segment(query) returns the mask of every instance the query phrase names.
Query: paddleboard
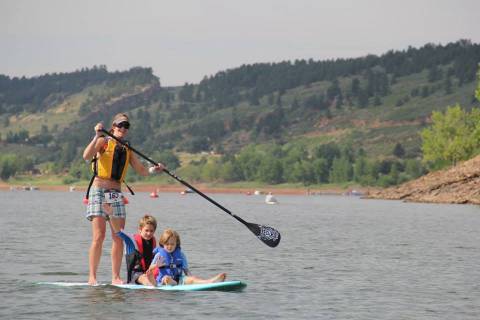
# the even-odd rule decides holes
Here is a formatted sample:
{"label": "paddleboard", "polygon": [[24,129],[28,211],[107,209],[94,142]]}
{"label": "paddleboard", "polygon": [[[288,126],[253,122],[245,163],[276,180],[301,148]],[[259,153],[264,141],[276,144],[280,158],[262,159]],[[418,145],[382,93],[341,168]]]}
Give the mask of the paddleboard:
{"label": "paddleboard", "polygon": [[[123,284],[119,285],[107,284],[99,284],[92,287],[100,287],[107,286],[120,288],[125,289],[140,290],[152,290],[175,291],[239,291],[246,287],[246,283],[241,281],[226,281],[222,282],[203,284],[180,285],[174,286],[159,286],[155,287],[133,284]],[[83,282],[40,282],[36,284],[43,285],[47,285],[61,287],[90,287],[89,283]]]}

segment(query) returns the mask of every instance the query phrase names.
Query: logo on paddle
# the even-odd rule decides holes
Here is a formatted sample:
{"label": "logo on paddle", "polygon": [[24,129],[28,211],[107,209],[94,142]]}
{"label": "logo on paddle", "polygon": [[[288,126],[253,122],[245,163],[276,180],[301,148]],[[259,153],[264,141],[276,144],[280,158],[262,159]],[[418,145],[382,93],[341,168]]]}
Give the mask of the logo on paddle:
{"label": "logo on paddle", "polygon": [[259,239],[270,241],[274,241],[278,240],[279,236],[279,232],[274,229],[270,227],[261,226],[260,233],[258,236]]}

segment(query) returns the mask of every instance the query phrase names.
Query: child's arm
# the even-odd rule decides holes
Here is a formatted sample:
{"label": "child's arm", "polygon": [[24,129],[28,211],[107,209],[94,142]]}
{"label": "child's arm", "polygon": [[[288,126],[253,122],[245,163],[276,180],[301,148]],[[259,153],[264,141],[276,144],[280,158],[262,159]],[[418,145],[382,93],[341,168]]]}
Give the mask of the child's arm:
{"label": "child's arm", "polygon": [[157,253],[152,260],[152,261],[145,273],[148,275],[153,273],[155,276],[155,270],[157,270],[161,267],[165,265],[164,260],[164,258],[159,254],[161,253]]}
{"label": "child's arm", "polygon": [[151,264],[149,268],[149,269],[153,269],[158,268],[165,266],[164,257],[160,254],[162,253],[156,253],[153,259],[152,260]]}
{"label": "child's arm", "polygon": [[118,219],[117,219],[112,216],[113,212],[113,209],[109,203],[103,203],[103,208],[105,212],[110,219],[108,219],[113,231],[116,233],[117,233],[122,230],[121,229]]}

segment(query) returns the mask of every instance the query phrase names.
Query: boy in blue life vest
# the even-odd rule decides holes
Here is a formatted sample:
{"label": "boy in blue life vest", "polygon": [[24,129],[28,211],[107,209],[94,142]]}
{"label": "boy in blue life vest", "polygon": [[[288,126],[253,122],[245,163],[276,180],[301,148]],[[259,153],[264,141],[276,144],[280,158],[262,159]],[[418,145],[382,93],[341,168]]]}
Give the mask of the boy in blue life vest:
{"label": "boy in blue life vest", "polygon": [[127,282],[151,286],[156,286],[156,281],[157,271],[149,268],[151,264],[154,255],[153,252],[156,246],[156,241],[154,236],[157,226],[156,220],[153,216],[145,215],[139,220],[138,229],[138,233],[132,235],[128,235],[121,230],[119,223],[116,218],[112,216],[113,210],[110,203],[103,203],[104,212],[108,215],[110,224],[114,233],[121,238],[122,238],[125,243],[125,257],[127,268]]}
{"label": "boy in blue life vest", "polygon": [[177,232],[171,229],[166,229],[162,234],[159,241],[160,247],[157,247],[154,251],[155,255],[149,269],[154,270],[158,268],[159,272],[156,278],[157,284],[162,285],[195,284],[221,282],[225,281],[226,273],[221,273],[209,279],[204,279],[191,275],[188,266],[187,258],[182,251],[180,245],[180,237]]}

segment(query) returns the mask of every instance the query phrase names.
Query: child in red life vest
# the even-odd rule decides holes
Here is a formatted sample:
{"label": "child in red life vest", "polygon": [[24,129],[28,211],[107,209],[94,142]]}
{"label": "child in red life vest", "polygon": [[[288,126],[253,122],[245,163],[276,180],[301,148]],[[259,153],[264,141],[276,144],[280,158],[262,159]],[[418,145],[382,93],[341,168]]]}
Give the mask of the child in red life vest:
{"label": "child in red life vest", "polygon": [[110,217],[109,221],[112,228],[116,235],[123,239],[125,243],[125,257],[127,268],[127,275],[128,283],[132,283],[152,286],[156,286],[156,274],[155,270],[149,268],[153,258],[153,251],[156,246],[156,241],[154,235],[157,225],[156,219],[152,216],[148,215],[143,216],[139,221],[138,229],[138,233],[131,236],[124,233],[120,228],[117,219],[111,215],[113,211],[110,204],[105,203],[103,206],[106,214]]}
{"label": "child in red life vest", "polygon": [[186,257],[180,247],[180,237],[177,232],[171,229],[166,229],[161,236],[159,242],[160,247],[157,247],[154,251],[155,255],[150,267],[151,271],[157,269],[159,273],[156,279],[158,284],[165,285],[190,284],[199,284],[206,283],[223,282],[226,277],[226,273],[221,273],[209,279],[204,279],[191,275]]}

